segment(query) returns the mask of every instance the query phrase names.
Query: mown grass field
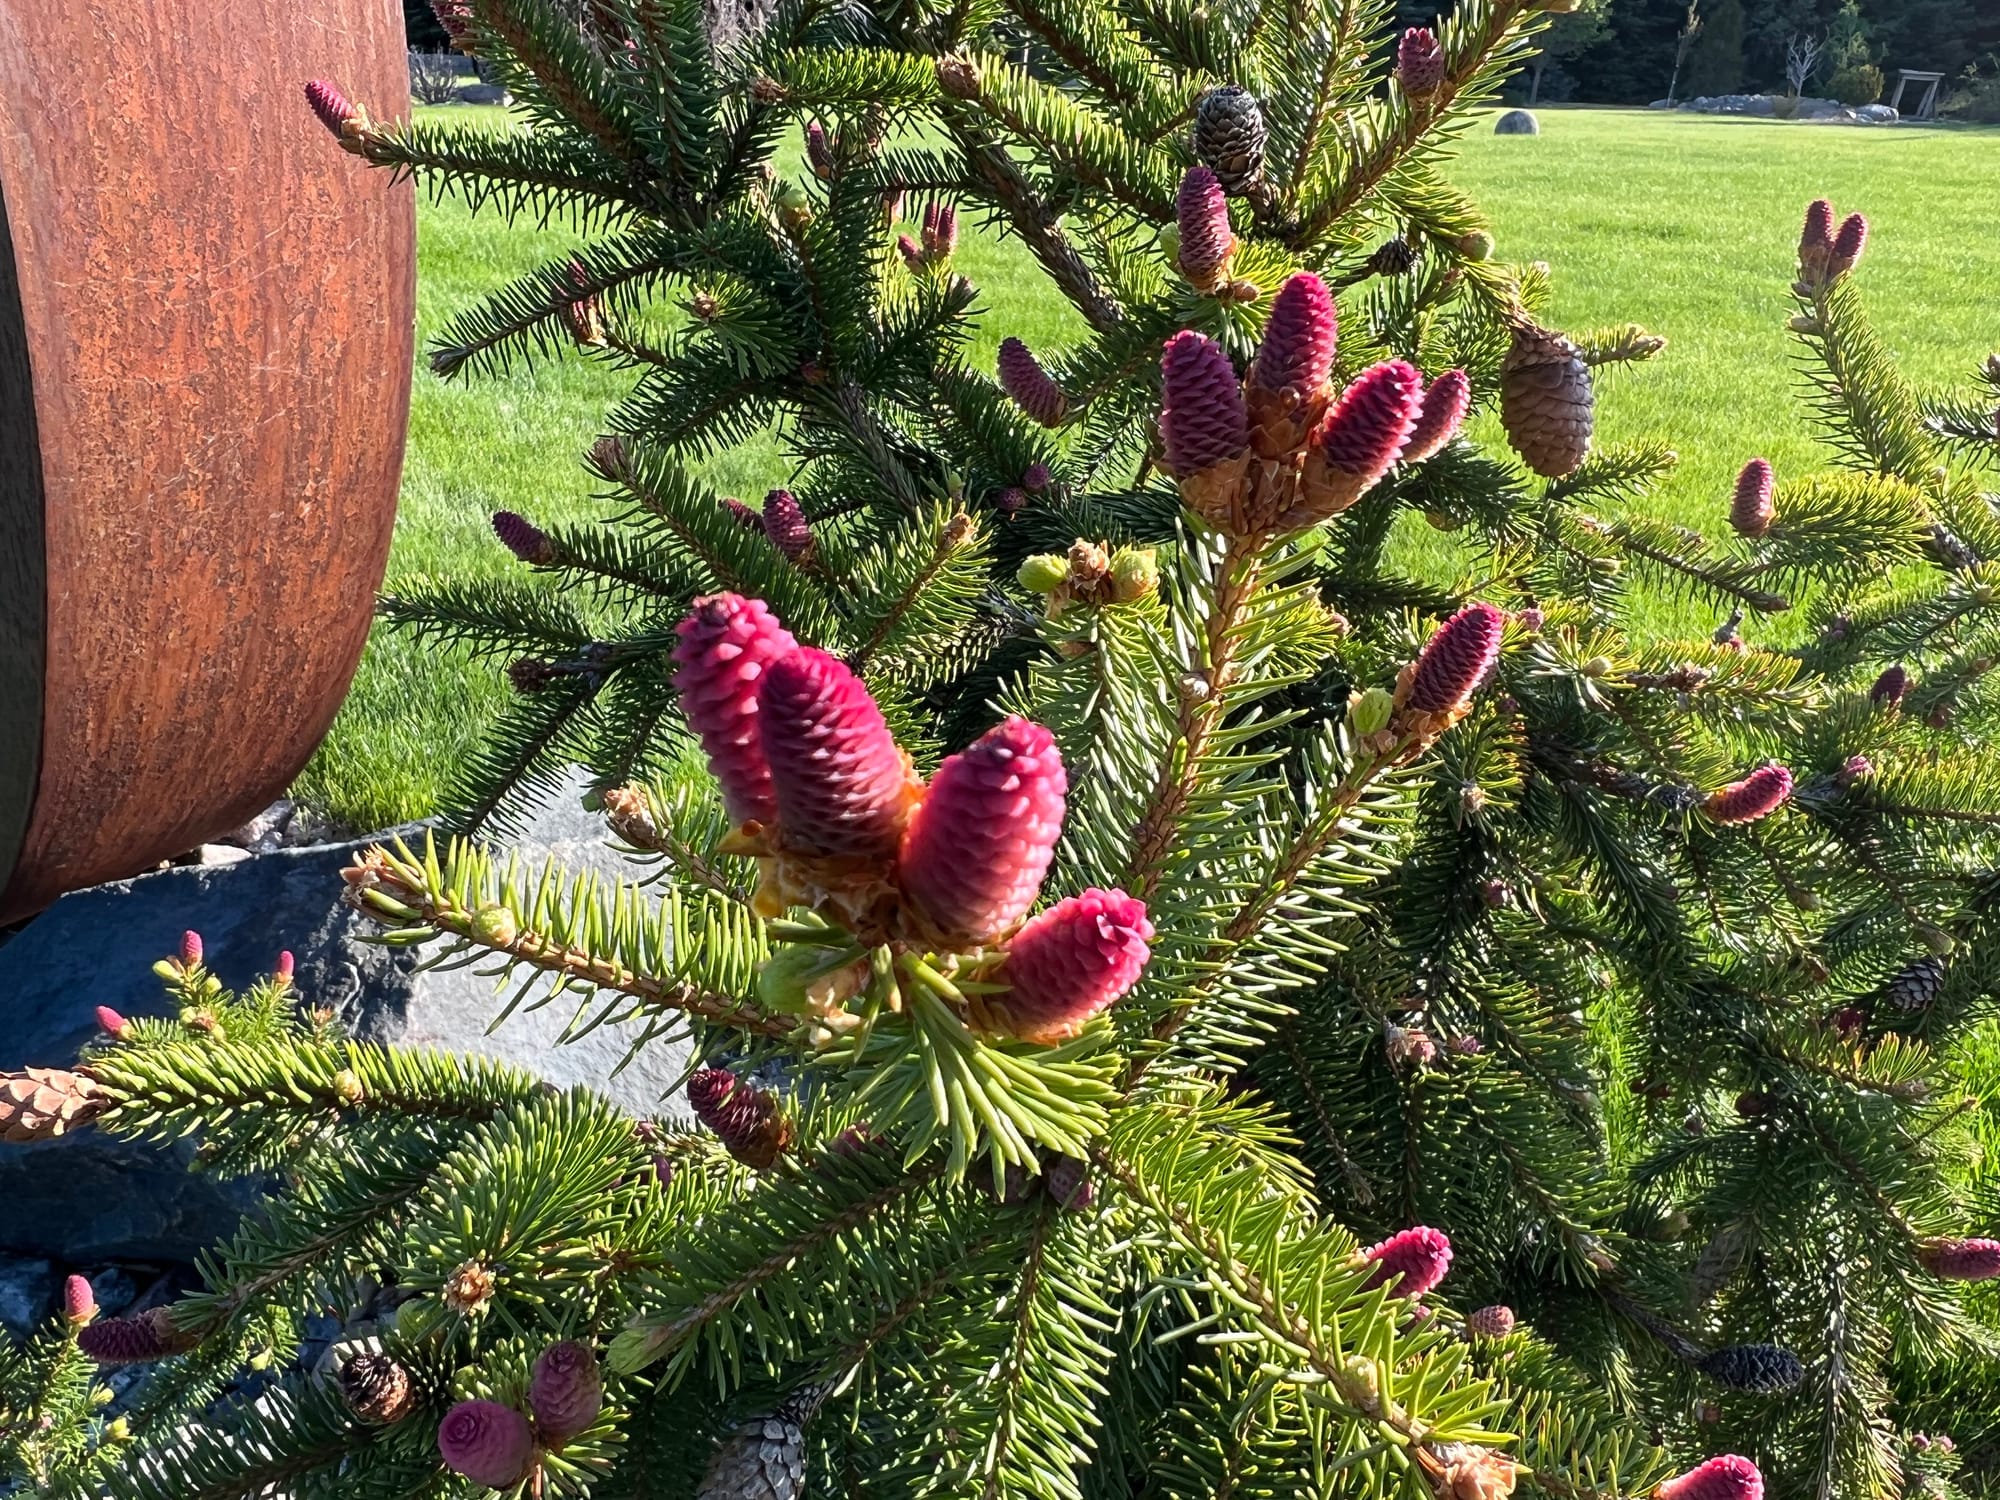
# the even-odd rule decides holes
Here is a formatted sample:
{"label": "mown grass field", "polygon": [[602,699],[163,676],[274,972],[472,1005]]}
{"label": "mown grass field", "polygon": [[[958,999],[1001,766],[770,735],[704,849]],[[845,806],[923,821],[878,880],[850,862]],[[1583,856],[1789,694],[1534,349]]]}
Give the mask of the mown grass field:
{"label": "mown grass field", "polygon": [[[1730,480],[1746,457],[1767,455],[1783,475],[1819,466],[1784,327],[1799,211],[1815,195],[1868,214],[1874,229],[1862,277],[1879,329],[1919,382],[1963,380],[2000,338],[2000,240],[1990,224],[2000,193],[2000,130],[1865,129],[1692,118],[1621,110],[1545,110],[1539,138],[1495,137],[1482,120],[1465,137],[1454,175],[1490,212],[1502,258],[1549,261],[1555,272],[1552,322],[1573,329],[1636,321],[1671,340],[1666,357],[1600,381],[1599,432],[1604,441],[1665,438],[1683,461],[1656,502],[1660,514],[1706,529],[1718,524]],[[419,369],[389,587],[414,574],[500,571],[518,565],[493,541],[486,518],[503,507],[543,520],[590,516],[599,509],[578,459],[629,380],[604,366],[571,357],[446,385]],[[497,663],[470,665],[378,630],[338,724],[296,790],[334,818],[356,827],[380,826],[431,812],[455,757],[476,739],[507,692]],[[449,201],[420,204],[419,347],[452,311],[514,274],[571,247],[567,232],[477,217]],[[1041,346],[1072,335],[1077,324],[1017,246],[973,240],[959,257],[987,302],[975,356],[989,361],[1001,336],[1014,332]],[[753,496],[786,478],[776,447],[753,444],[717,459],[709,473],[723,490]],[[1683,622],[1665,606],[1646,615],[1660,629]],[[496,112],[458,110],[470,125]],[[1417,547],[1438,540],[1418,526]]]}

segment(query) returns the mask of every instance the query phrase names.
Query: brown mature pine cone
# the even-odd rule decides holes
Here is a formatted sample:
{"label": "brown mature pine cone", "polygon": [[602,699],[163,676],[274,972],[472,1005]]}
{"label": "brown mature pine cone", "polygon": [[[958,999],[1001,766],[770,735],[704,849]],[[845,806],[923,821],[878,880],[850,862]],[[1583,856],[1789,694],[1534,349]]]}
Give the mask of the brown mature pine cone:
{"label": "brown mature pine cone", "polygon": [[401,1420],[415,1406],[415,1390],[409,1372],[393,1358],[382,1353],[362,1352],[351,1356],[340,1370],[339,1380],[342,1394],[349,1409],[359,1420],[372,1425],[389,1425]]}
{"label": "brown mature pine cone", "polygon": [[96,1083],[84,1074],[59,1069],[27,1068],[13,1074],[0,1074],[0,1141],[27,1142],[57,1137],[86,1125],[102,1114],[109,1104]]}
{"label": "brown mature pine cone", "polygon": [[1512,446],[1532,471],[1547,478],[1560,478],[1574,471],[1589,452],[1593,427],[1593,397],[1589,370],[1576,346],[1558,334],[1524,321],[1515,326],[1512,345],[1502,365],[1500,384],[1502,423]]}
{"label": "brown mature pine cone", "polygon": [[814,1385],[796,1393],[769,1414],[749,1421],[730,1435],[712,1457],[694,1500],[803,1500],[805,1493],[805,1425],[814,1416],[828,1388]]}

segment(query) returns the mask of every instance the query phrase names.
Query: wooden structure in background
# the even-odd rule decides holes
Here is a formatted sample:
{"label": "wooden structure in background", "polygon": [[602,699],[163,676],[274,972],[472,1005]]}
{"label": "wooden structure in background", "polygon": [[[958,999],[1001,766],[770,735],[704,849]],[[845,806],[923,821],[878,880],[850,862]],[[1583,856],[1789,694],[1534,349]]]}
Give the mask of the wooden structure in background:
{"label": "wooden structure in background", "polygon": [[0,922],[28,914],[66,890],[134,873],[237,825],[279,795],[327,729],[359,659],[389,544],[405,431],[414,334],[412,191],[337,149],[301,98],[305,78],[331,77],[383,119],[401,115],[408,101],[402,18],[393,0],[318,0],[301,7],[238,0],[0,0],[0,750]]}
{"label": "wooden structure in background", "polygon": [[1916,110],[1908,117],[1919,120],[1935,119],[1938,96],[1944,75],[1940,72],[1900,69],[1895,89],[1889,106],[1900,110],[1906,86],[1914,83],[1924,89]]}

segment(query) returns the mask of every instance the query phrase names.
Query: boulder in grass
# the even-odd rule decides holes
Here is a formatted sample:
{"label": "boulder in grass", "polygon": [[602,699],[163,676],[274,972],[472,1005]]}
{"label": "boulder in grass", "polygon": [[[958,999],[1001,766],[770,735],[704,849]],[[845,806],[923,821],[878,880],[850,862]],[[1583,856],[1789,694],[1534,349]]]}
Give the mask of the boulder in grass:
{"label": "boulder in grass", "polygon": [[1522,135],[1531,136],[1540,134],[1537,117],[1527,110],[1516,109],[1503,114],[1495,124],[1494,133],[1498,135]]}

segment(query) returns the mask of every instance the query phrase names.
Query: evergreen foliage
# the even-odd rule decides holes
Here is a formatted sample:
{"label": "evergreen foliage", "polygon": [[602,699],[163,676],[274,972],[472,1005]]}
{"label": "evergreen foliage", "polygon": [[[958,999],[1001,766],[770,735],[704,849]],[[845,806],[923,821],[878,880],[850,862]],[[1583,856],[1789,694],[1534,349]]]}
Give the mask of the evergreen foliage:
{"label": "evergreen foliage", "polygon": [[[1789,315],[1834,464],[1717,513],[1719,542],[1648,520],[1643,500],[1674,455],[1589,438],[1593,373],[1661,352],[1643,329],[1543,330],[1547,269],[1497,264],[1477,212],[1439,173],[1449,135],[1523,58],[1542,14],[1513,0],[1470,0],[1440,30],[1444,72],[1408,92],[1375,50],[1387,4],[783,7],[759,39],[719,56],[677,0],[597,0],[580,22],[544,0],[472,0],[452,13],[530,122],[498,141],[379,123],[314,98],[350,152],[506,210],[568,214],[585,243],[457,320],[435,355],[447,374],[575,347],[632,368],[635,390],[590,458],[618,511],[603,529],[495,525],[529,572],[520,586],[427,585],[386,605],[395,620],[510,661],[521,708],[463,783],[470,826],[574,755],[589,760],[612,833],[655,867],[644,885],[531,870],[473,841],[371,850],[348,871],[348,898],[385,939],[521,983],[552,975],[580,1031],[617,1015],[692,1046],[700,1128],[639,1120],[487,1062],[357,1044],[278,976],[232,996],[190,946],[160,966],[177,1018],[119,1023],[71,1072],[25,1071],[0,1086],[0,1133],[196,1137],[210,1170],[280,1175],[285,1187],[165,1313],[46,1332],[0,1364],[0,1439],[18,1477],[46,1497],[866,1495],[1118,1498],[1243,1494],[1602,1500],[1661,1489],[1662,1500],[1949,1494],[1987,1482],[1935,1430],[1994,1440],[1994,1355],[1991,1122],[1967,1089],[2000,973],[1994,901],[2000,526],[1981,487],[1999,455],[1977,395],[1914,391],[1869,328],[1858,268],[1867,226],[1814,206]],[[1066,768],[1066,809],[1035,914],[1007,909],[994,932],[941,931],[895,863],[806,842],[855,809],[900,827],[1004,713],[1047,726]],[[675,691],[677,624],[716,591],[765,599],[827,690],[744,741],[689,722]],[[1032,351],[1064,399],[964,360],[978,292],[949,269],[955,218],[940,209],[898,250],[891,204],[925,198],[1019,234],[1089,330],[1072,349]],[[690,460],[774,421],[797,470],[758,518],[702,490]],[[1227,274],[1182,274],[1195,155],[1230,183]],[[1425,405],[1455,367],[1549,476],[1430,422]],[[1713,606],[1712,639],[1637,640],[1619,628],[1628,593],[1658,586]],[[710,766],[753,754],[770,774],[775,821],[730,824]],[[1459,535],[1457,579],[1403,572],[1391,535],[1407,512]],[[330,1369],[288,1369],[309,1311],[353,1313]],[[128,1411],[106,1421],[90,1355],[151,1365]],[[804,116],[812,178],[788,182],[770,166],[783,131]],[[1040,823],[992,855],[1041,871]],[[900,744],[905,778],[860,775]]]}

